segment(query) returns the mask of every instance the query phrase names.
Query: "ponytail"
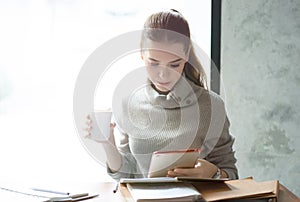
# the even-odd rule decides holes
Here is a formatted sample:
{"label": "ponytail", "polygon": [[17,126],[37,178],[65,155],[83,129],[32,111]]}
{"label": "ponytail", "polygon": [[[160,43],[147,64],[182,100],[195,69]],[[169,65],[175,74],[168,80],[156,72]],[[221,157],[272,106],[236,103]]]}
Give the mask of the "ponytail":
{"label": "ponytail", "polygon": [[199,60],[194,51],[194,49],[192,46],[189,54],[189,58],[185,65],[184,70],[184,71],[186,78],[190,80],[197,85],[206,89],[208,89],[207,82],[207,78],[203,68]]}

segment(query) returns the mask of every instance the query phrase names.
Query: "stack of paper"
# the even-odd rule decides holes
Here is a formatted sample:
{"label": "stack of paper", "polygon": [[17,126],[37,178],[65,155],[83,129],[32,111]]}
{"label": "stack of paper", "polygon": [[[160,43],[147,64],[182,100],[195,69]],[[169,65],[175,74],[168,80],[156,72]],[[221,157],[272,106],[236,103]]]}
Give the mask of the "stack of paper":
{"label": "stack of paper", "polygon": [[202,182],[194,184],[198,191],[201,192],[203,198],[207,201],[211,202],[215,201],[219,201],[233,199],[273,199],[271,198],[277,199],[279,192],[279,182],[276,180],[260,182],[257,182],[250,178],[248,179],[236,180],[232,180],[221,183],[204,183]]}
{"label": "stack of paper", "polygon": [[140,183],[127,184],[127,188],[135,202],[147,202],[158,201],[179,202],[183,202],[200,201],[201,197],[201,195],[191,184],[185,183],[181,183],[177,182],[179,183],[163,183],[165,184],[159,183],[160,184],[152,183],[148,184]]}
{"label": "stack of paper", "polygon": [[161,183],[182,182],[220,182],[224,182],[230,180],[227,178],[214,179],[212,178],[206,178],[188,177],[156,177],[154,178],[121,178],[120,181],[121,185],[123,183]]}
{"label": "stack of paper", "polygon": [[279,191],[279,182],[276,180],[261,182],[257,182],[250,178],[239,180],[232,180],[224,179],[218,180],[202,178],[197,178],[180,177],[176,178],[149,178],[127,179],[121,179],[120,182],[123,187],[122,191],[126,197],[126,190],[128,190],[130,195],[136,202],[159,201],[194,201],[200,198],[204,201],[213,202],[227,200],[256,199],[274,199],[275,202],[278,197]]}

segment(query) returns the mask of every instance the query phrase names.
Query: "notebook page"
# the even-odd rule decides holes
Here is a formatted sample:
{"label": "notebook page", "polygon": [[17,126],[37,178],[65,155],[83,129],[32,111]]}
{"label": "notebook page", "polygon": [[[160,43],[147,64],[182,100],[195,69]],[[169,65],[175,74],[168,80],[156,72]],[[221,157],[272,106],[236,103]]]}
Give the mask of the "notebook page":
{"label": "notebook page", "polygon": [[167,183],[163,184],[127,184],[128,189],[131,194],[133,199],[136,201],[142,201],[141,199],[146,200],[144,199],[150,200],[169,199],[169,201],[174,201],[170,199],[182,198],[181,199],[182,202],[183,198],[189,198],[189,200],[193,199],[194,197],[198,198],[202,195],[190,184],[184,183]]}

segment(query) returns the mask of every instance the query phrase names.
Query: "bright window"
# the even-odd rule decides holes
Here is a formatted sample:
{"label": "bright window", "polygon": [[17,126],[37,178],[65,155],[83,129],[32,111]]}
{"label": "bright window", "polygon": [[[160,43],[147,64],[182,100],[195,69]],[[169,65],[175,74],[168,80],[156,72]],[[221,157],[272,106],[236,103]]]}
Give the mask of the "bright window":
{"label": "bright window", "polygon": [[[87,153],[80,143],[74,123],[72,114],[73,92],[77,76],[83,64],[89,55],[104,42],[124,32],[141,29],[144,21],[148,15],[159,10],[173,8],[178,10],[189,20],[192,35],[196,43],[209,55],[210,51],[210,17],[211,9],[210,0],[203,1],[187,0],[131,1],[108,1],[90,0],[86,1],[74,0],[12,0],[14,1],[0,1],[0,58],[0,160],[1,164],[0,177],[1,181],[26,181],[35,182],[49,180],[80,181],[88,181],[111,180],[106,174],[105,168],[96,163]],[[134,54],[119,61],[134,60]],[[210,71],[206,68],[206,73],[210,76]]]}

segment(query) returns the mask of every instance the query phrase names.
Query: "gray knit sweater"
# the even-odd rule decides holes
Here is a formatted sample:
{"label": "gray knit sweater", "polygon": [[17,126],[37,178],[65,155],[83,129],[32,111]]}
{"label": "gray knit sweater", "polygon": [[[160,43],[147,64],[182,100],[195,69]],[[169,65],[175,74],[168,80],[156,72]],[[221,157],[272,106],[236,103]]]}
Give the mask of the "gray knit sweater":
{"label": "gray knit sweater", "polygon": [[192,82],[182,77],[177,83],[172,91],[166,95],[160,94],[152,87],[150,83],[134,91],[120,102],[119,106],[114,106],[114,114],[117,125],[121,133],[121,139],[118,149],[122,157],[122,166],[118,172],[112,173],[110,169],[107,169],[110,176],[117,180],[122,177],[132,178],[141,177],[146,177],[148,172],[151,156],[154,151],[164,151],[180,149],[197,148],[202,148],[199,157],[205,159],[214,164],[226,172],[232,180],[238,178],[237,169],[235,165],[236,161],[232,147],[234,140],[229,131],[229,122],[226,115],[224,104],[219,96],[196,85]]}

